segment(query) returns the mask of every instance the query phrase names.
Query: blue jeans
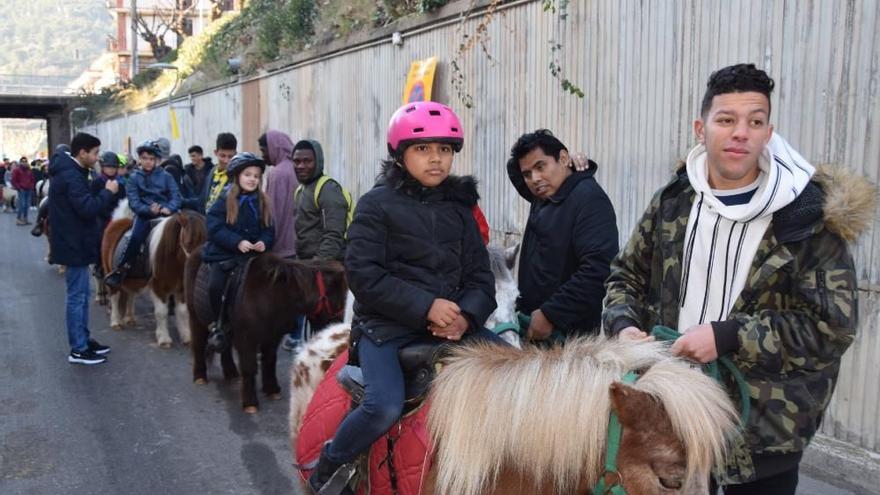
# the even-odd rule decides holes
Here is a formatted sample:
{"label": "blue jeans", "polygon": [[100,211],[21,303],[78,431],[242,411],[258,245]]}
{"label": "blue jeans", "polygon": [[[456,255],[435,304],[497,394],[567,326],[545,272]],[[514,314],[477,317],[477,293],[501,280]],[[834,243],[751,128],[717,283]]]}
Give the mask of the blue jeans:
{"label": "blue jeans", "polygon": [[303,331],[305,324],[305,315],[300,315],[296,317],[294,328],[287,335],[292,339],[298,341],[303,341]]}
{"label": "blue jeans", "polygon": [[21,220],[27,221],[28,215],[28,210],[31,205],[32,201],[32,191],[26,190],[18,190],[16,199],[17,211],[17,218]]}
{"label": "blue jeans", "polygon": [[88,349],[88,341],[90,337],[88,326],[90,293],[89,266],[68,266],[65,273],[66,287],[66,322],[69,344],[72,351],[80,352]]}
{"label": "blue jeans", "polygon": [[122,259],[122,264],[127,265],[131,265],[135,260],[141,248],[149,235],[151,228],[150,223],[153,218],[147,217],[136,216],[132,227],[130,240]]}
{"label": "blue jeans", "polygon": [[[359,454],[364,452],[399,420],[403,411],[405,396],[404,378],[398,357],[398,350],[413,340],[409,338],[397,338],[377,345],[368,338],[363,337],[358,340],[358,357],[363,374],[365,389],[365,395],[362,403],[346,417],[337,430],[334,438],[327,451],[327,456],[330,461],[341,464],[352,462]],[[479,338],[508,345],[505,341],[486,329],[465,336],[464,342]]]}

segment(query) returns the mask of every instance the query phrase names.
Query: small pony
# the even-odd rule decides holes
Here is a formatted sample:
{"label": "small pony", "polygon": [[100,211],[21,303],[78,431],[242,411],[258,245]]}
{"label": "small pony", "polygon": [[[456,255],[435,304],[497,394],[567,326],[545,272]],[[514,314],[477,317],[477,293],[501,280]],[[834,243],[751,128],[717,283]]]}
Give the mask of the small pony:
{"label": "small pony", "polygon": [[[229,320],[232,330],[232,346],[237,352],[243,380],[241,394],[243,410],[250,415],[259,411],[255,380],[257,369],[257,355],[259,351],[262,375],[262,390],[273,400],[281,400],[281,390],[276,377],[277,350],[283,336],[294,327],[298,315],[307,314],[312,323],[320,327],[334,320],[341,320],[347,292],[344,270],[340,263],[333,261],[293,261],[280,258],[269,252],[252,257],[242,268],[240,288],[232,290]],[[206,359],[208,327],[215,317],[206,296],[207,264],[203,270],[202,251],[199,247],[187,260],[185,272],[185,290],[192,332],[193,378],[195,384],[207,384],[207,363]],[[234,379],[239,375],[230,348],[220,355],[225,379]]]}
{"label": "small pony", "polygon": [[[615,486],[632,495],[705,493],[710,470],[725,457],[729,440],[735,437],[738,413],[722,387],[688,362],[671,356],[664,343],[619,341],[601,336],[570,339],[564,345],[547,348],[527,345],[522,349],[483,342],[457,346],[441,362],[426,403],[400,421],[400,426],[373,446],[361,480],[373,495],[502,495],[600,493]],[[308,479],[310,462],[333,433],[348,407],[348,395],[337,385],[335,374],[342,363],[334,363],[307,409],[294,447],[303,479]],[[620,443],[608,469],[609,435]],[[399,467],[394,476],[390,466]]]}
{"label": "small pony", "polygon": [[[127,277],[120,290],[110,292],[111,314],[111,328],[120,329],[125,325],[135,325],[133,310],[135,294],[148,286],[154,309],[157,342],[161,348],[170,348],[172,343],[168,328],[168,306],[172,295],[175,301],[175,314],[177,329],[183,344],[188,345],[191,340],[188,315],[184,291],[184,268],[188,254],[203,244],[207,238],[206,219],[200,214],[186,209],[161,220],[152,230],[148,241],[150,276],[146,278]],[[132,218],[122,213],[129,207],[124,199],[117,208],[111,221],[105,230],[101,248],[101,261],[105,273],[112,271],[114,254],[124,234],[132,226]]]}

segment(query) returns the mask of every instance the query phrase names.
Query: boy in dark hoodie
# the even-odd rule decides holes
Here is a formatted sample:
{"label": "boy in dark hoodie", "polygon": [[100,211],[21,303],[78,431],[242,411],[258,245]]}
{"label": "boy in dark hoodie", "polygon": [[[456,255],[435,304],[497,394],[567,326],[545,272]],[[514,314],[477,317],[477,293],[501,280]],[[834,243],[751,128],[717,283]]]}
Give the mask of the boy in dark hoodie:
{"label": "boy in dark hoodie", "polygon": [[[296,205],[296,250],[298,259],[343,260],[345,255],[345,237],[347,226],[348,203],[343,193],[343,189],[335,180],[328,178],[321,180],[324,175],[324,155],[321,145],[315,140],[301,140],[293,147],[293,164],[297,179],[301,185],[294,196]],[[316,191],[320,182],[320,191]]]}

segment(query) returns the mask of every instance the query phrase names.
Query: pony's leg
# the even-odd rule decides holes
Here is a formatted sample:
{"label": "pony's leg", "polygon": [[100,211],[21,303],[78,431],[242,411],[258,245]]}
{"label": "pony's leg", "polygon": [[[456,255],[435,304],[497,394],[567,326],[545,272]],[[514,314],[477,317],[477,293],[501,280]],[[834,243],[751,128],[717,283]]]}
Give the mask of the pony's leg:
{"label": "pony's leg", "polygon": [[221,353],[221,364],[225,380],[234,380],[240,377],[239,371],[235,363],[232,348],[231,346]]}
{"label": "pony's leg", "polygon": [[282,398],[281,391],[276,375],[277,349],[281,339],[270,339],[270,341],[262,344],[260,349],[261,357],[262,391],[268,395],[271,400],[279,400]]}
{"label": "pony's leg", "polygon": [[115,330],[121,330],[123,327],[122,318],[123,306],[127,302],[123,300],[124,294],[120,291],[115,291],[110,297],[110,312],[111,328]]}
{"label": "pony's leg", "polygon": [[191,341],[191,333],[189,313],[187,306],[183,301],[183,294],[178,294],[174,296],[175,298],[175,307],[174,307],[176,327],[182,343],[184,345],[189,345]]}
{"label": "pony's leg", "polygon": [[168,328],[168,305],[167,301],[160,298],[151,290],[149,291],[154,307],[154,312],[156,323],[156,337],[160,348],[166,349],[171,347],[172,342]]}
{"label": "pony's leg", "polygon": [[[236,335],[234,338],[242,375],[241,391],[242,405],[245,413],[250,414],[258,413],[258,400],[256,392],[257,354],[257,345],[240,335]],[[241,327],[235,329],[242,333]]]}
{"label": "pony's leg", "polygon": [[192,330],[192,337],[191,346],[193,361],[193,380],[195,384],[200,385],[207,383],[207,360],[206,360],[208,328],[193,318],[191,317],[189,321],[189,325]]}

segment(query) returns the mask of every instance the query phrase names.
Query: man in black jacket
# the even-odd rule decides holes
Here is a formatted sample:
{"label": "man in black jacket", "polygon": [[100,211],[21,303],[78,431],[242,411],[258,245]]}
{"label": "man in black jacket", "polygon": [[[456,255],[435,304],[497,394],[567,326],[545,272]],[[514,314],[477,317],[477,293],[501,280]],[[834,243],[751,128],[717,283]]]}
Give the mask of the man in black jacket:
{"label": "man in black jacket", "polygon": [[182,209],[189,209],[205,214],[209,188],[214,166],[210,157],[204,157],[203,148],[197,145],[193,145],[188,150],[189,157],[191,162],[185,166],[180,190],[182,198]]}
{"label": "man in black jacket", "polygon": [[610,263],[618,251],[618,234],[614,209],[607,195],[593,177],[598,166],[591,161],[585,171],[575,171],[567,147],[549,131],[544,129],[522,135],[512,149],[507,168],[509,178],[521,196],[531,203],[528,222],[524,232],[518,282],[520,293],[517,310],[531,316],[531,323],[527,334],[529,339],[541,340],[595,332],[599,329],[605,280],[609,274]]}
{"label": "man in black jacket", "polygon": [[71,140],[70,153],[60,153],[53,157],[50,173],[52,183],[49,194],[49,217],[52,227],[50,242],[50,263],[66,266],[66,320],[68,337],[71,350],[67,360],[71,363],[86,364],[98,364],[107,360],[104,356],[110,349],[90,338],[88,323],[90,293],[89,276],[89,265],[98,262],[98,247],[100,232],[97,218],[100,212],[107,208],[118,188],[117,180],[108,180],[102,190],[95,194],[90,191],[88,180],[89,172],[98,160],[100,141],[96,137],[80,132]]}

